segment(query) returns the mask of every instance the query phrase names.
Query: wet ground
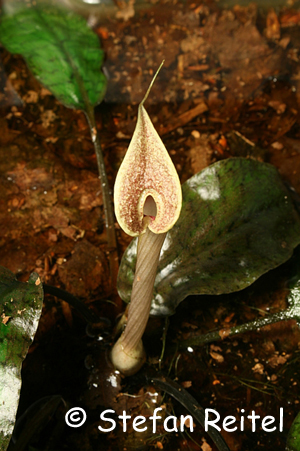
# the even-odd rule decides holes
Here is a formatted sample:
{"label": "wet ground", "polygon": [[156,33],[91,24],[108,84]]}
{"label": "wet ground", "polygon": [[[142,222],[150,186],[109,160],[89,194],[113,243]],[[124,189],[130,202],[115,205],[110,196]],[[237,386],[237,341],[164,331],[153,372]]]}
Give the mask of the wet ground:
{"label": "wet ground", "polygon": [[[102,198],[93,147],[84,113],[63,107],[29,72],[22,58],[10,55],[1,47],[0,190],[0,264],[15,272],[21,280],[27,280],[31,271],[37,271],[44,282],[65,289],[80,298],[103,319],[96,330],[86,330],[86,323],[78,312],[56,298],[47,295],[36,339],[24,364],[20,413],[43,396],[60,394],[68,404],[85,406],[89,413],[89,421],[80,432],[63,428],[63,413],[59,411],[34,449],[118,449],[215,450],[214,445],[198,426],[192,435],[159,432],[157,436],[132,434],[129,438],[120,429],[105,435],[98,432],[99,415],[103,408],[149,415],[148,406],[155,390],[138,377],[114,384],[106,355],[112,340],[109,321],[114,324],[117,310],[110,301],[117,301],[110,286]],[[165,63],[147,102],[147,110],[172,157],[182,182],[214,161],[234,156],[257,158],[275,165],[283,178],[300,194],[300,62],[300,3],[291,1],[277,9],[257,7],[254,2],[247,6],[231,5],[224,9],[215,1],[173,1],[109,4],[99,14],[99,8],[79,7],[100,37],[106,56],[104,69],[109,81],[105,99],[95,112],[111,188],[135,127],[137,108],[155,71],[164,58]],[[203,297],[187,299],[169,322],[164,358],[159,363],[165,320],[156,318],[149,322],[145,343],[150,357],[146,371],[160,369],[186,388],[202,406],[216,409],[223,419],[226,415],[240,416],[243,407],[248,415],[254,409],[259,416],[274,415],[278,420],[280,407],[284,408],[284,432],[265,433],[260,426],[254,434],[248,422],[244,431],[223,434],[232,451],[281,450],[285,447],[287,433],[299,409],[299,347],[300,335],[296,322],[279,323],[256,332],[188,351],[176,348],[176,342],[193,334],[242,323],[286,307],[287,281],[296,271],[297,255],[293,261],[265,276],[248,289],[236,294],[211,298]],[[186,413],[180,405],[161,393],[156,396],[167,412]],[[120,258],[131,240],[116,225]]]}

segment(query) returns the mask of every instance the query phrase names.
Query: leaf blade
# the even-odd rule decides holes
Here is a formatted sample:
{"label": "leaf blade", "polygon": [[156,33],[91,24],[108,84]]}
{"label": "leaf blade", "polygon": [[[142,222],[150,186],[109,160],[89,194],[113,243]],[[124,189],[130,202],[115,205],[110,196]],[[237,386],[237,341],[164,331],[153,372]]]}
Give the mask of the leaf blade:
{"label": "leaf blade", "polygon": [[298,413],[298,414],[294,420],[288,434],[287,440],[287,444],[285,450],[286,451],[298,451],[300,447],[300,413]]}
{"label": "leaf blade", "polygon": [[43,300],[43,290],[39,277],[35,272],[31,275],[28,282],[24,283],[17,281],[13,273],[5,268],[0,267],[0,451],[5,451],[9,443],[12,434],[19,401],[20,390],[21,386],[21,371],[22,363],[25,358],[36,331],[38,324],[41,312]]}
{"label": "leaf blade", "polygon": [[62,9],[48,6],[21,9],[12,15],[5,15],[2,19],[0,25],[1,43],[12,53],[22,54],[35,77],[43,84],[66,106],[85,110],[87,101],[93,106],[99,104],[104,97],[106,86],[106,78],[100,70],[104,57],[104,52],[100,49],[98,38],[87,25],[84,19],[80,16]]}

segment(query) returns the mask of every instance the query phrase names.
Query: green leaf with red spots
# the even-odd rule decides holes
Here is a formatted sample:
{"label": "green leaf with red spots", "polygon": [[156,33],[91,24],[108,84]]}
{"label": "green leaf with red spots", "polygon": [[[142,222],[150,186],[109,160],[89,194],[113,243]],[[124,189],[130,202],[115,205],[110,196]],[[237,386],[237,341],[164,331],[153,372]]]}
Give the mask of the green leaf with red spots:
{"label": "green leaf with red spots", "polygon": [[43,300],[43,291],[41,282],[39,277],[35,272],[31,275],[27,283],[18,282],[14,274],[10,271],[0,266],[0,451],[6,451],[13,431],[19,400],[21,385],[21,371],[22,363],[26,356],[30,345],[33,340],[38,324],[41,313]]}

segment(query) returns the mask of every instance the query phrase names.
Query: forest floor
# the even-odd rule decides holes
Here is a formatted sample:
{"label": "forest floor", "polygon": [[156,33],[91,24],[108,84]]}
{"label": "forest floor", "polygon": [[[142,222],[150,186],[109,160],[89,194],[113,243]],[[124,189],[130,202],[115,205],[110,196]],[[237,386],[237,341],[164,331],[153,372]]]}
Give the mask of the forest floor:
{"label": "forest floor", "polygon": [[[144,4],[131,1],[108,6],[102,14],[84,13],[101,40],[105,55],[104,71],[108,78],[106,98],[96,110],[96,118],[111,189],[135,127],[138,104],[142,99],[155,71],[164,58],[165,63],[147,101],[147,111],[171,156],[182,182],[216,161],[230,157],[254,158],[274,165],[284,180],[300,194],[300,6],[296,1],[280,9],[259,9],[255,3],[221,10],[217,1],[154,1]],[[46,395],[60,394],[72,405],[79,401],[95,412],[99,406],[142,413],[154,392],[153,387],[141,387],[138,380],[131,389],[135,397],[126,397],[119,383],[113,388],[108,382],[112,370],[105,363],[105,346],[99,352],[99,357],[87,357],[97,351],[100,330],[108,344],[111,330],[107,324],[114,324],[120,301],[111,287],[101,191],[93,145],[84,113],[64,107],[31,75],[21,57],[11,55],[1,47],[0,138],[0,265],[10,269],[24,282],[33,271],[38,272],[43,282],[66,290],[79,298],[104,320],[97,331],[86,333],[84,320],[68,304],[50,296],[45,297],[44,309],[35,341],[24,364],[20,413],[33,402]],[[255,410],[260,415],[279,415],[279,406],[284,408],[284,432],[265,433],[260,427],[254,434],[248,424],[244,432],[223,433],[231,451],[284,450],[288,430],[299,409],[299,348],[300,334],[295,322],[276,324],[255,333],[205,346],[193,353],[166,351],[163,364],[165,372],[173,364],[171,374],[204,406],[216,408],[222,417],[233,414],[240,418],[240,409]],[[292,262],[272,272],[241,293],[221,297],[190,299],[170,321],[168,342],[219,327],[235,325],[286,307],[286,281]],[[103,450],[143,449],[214,450],[214,446],[201,429],[192,439],[186,435],[126,435],[122,431],[100,435],[96,428],[98,414],[80,435],[71,430],[57,440],[55,449],[100,449],[96,444],[100,439]],[[149,364],[157,367],[165,321],[154,317],[147,331],[148,341],[155,343]],[[94,376],[95,358],[103,366],[102,383],[96,395],[85,395]],[[120,259],[131,239],[116,225]],[[157,394],[168,410],[181,408]]]}

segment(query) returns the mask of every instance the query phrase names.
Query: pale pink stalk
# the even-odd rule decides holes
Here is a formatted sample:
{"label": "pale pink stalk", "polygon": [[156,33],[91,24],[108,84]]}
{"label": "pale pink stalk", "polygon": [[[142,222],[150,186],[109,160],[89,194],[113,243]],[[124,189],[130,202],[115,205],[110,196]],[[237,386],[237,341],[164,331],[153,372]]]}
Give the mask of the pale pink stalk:
{"label": "pale pink stalk", "polygon": [[145,233],[139,236],[137,254],[137,261],[134,280],[132,289],[131,302],[129,307],[127,324],[125,330],[115,345],[112,352],[112,360],[115,366],[122,372],[127,375],[134,374],[143,365],[145,358],[145,354],[141,338],[145,330],[148,321],[153,293],[153,289],[159,257],[161,248],[167,233],[159,234],[155,234],[147,228]]}

